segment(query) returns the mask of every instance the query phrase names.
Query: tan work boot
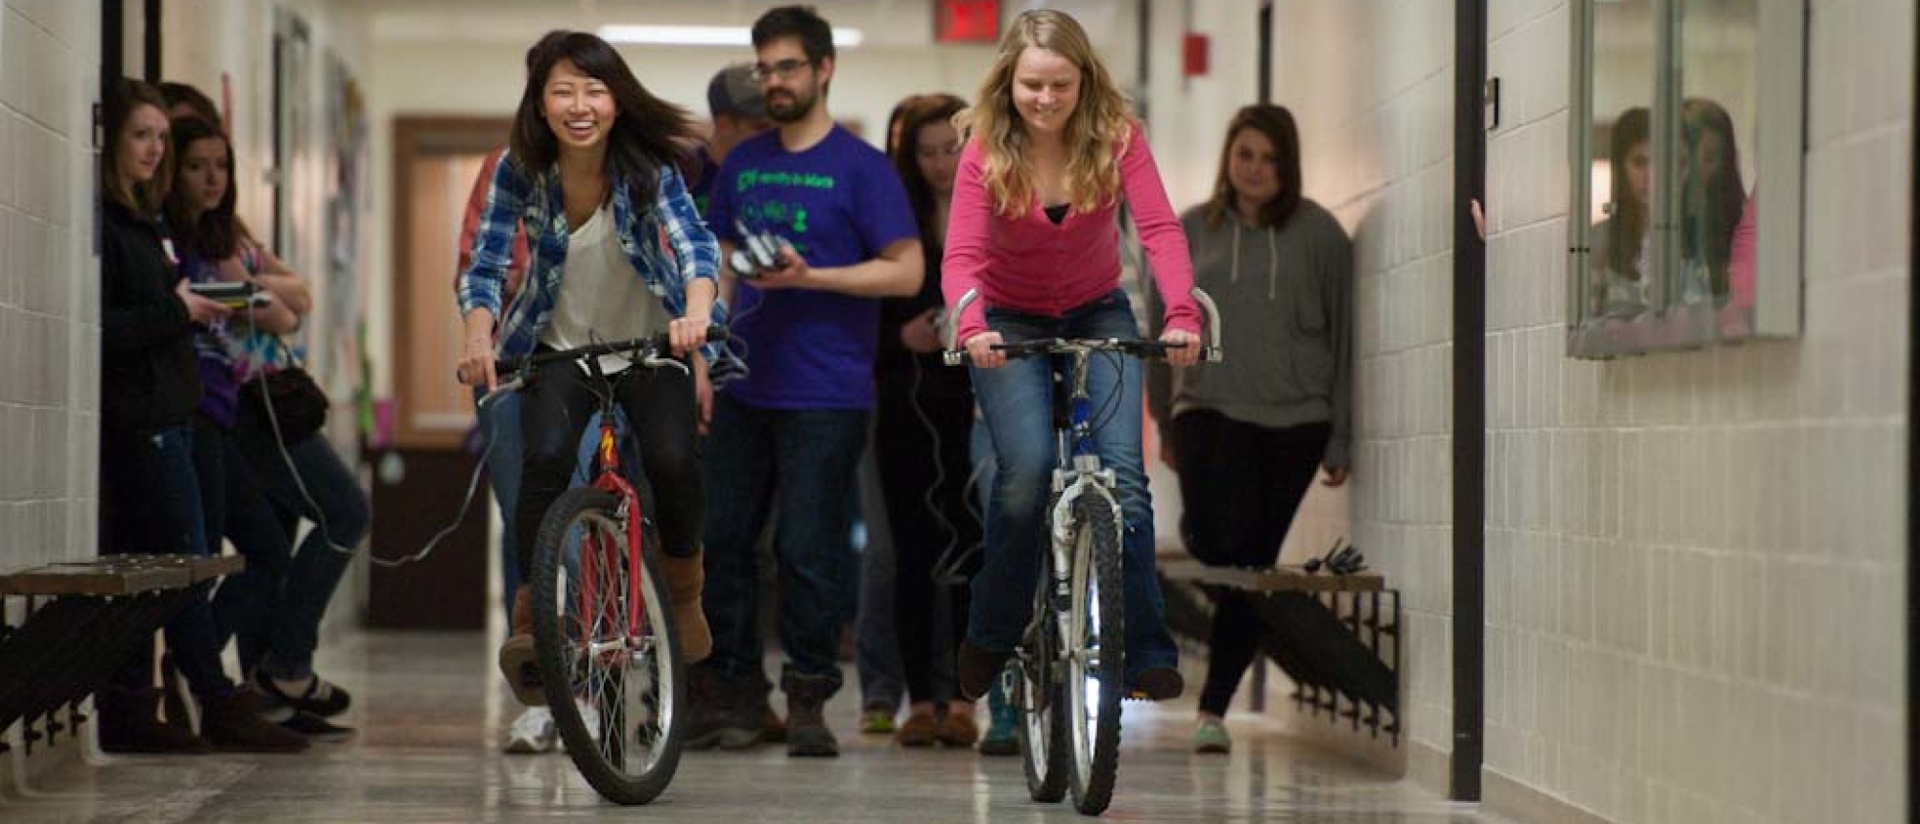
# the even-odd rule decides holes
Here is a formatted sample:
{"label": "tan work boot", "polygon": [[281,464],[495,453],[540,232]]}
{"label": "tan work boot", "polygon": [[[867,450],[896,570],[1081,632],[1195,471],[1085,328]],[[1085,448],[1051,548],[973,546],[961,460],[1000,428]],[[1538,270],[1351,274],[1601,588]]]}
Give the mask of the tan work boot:
{"label": "tan work boot", "polygon": [[547,702],[540,677],[533,636],[532,596],[530,587],[523,585],[516,590],[511,616],[511,632],[499,651],[498,658],[499,667],[518,701],[527,706],[545,706]]}
{"label": "tan work boot", "polygon": [[697,550],[691,557],[679,558],[660,556],[662,574],[674,612],[674,623],[679,640],[679,649],[683,662],[691,664],[704,660],[711,654],[712,636],[703,611],[701,599],[704,577],[703,550]]}

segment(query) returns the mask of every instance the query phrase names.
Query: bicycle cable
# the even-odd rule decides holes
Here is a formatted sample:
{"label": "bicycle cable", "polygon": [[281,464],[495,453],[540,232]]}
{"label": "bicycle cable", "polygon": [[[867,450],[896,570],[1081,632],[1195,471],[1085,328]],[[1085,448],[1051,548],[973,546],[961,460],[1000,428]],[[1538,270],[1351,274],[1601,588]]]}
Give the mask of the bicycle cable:
{"label": "bicycle cable", "polygon": [[[319,505],[306,485],[281,428],[272,397],[264,378],[258,381],[263,408],[280,458],[308,510],[323,543],[331,551],[350,556],[358,554],[357,548],[343,546],[334,540],[324,509]],[[470,479],[466,496],[459,514],[453,523],[435,535],[419,553],[394,560],[379,557],[369,549],[367,554],[370,564],[388,568],[397,567],[423,559],[464,520],[485,464],[484,457]],[[241,320],[249,335],[274,333],[260,331],[249,311]],[[280,345],[285,349],[292,366],[303,369],[298,358],[284,342]]]}
{"label": "bicycle cable", "polygon": [[[933,517],[947,537],[945,545],[930,568],[929,576],[934,585],[964,585],[968,580],[957,572],[979,551],[977,546],[964,547],[955,555],[961,537],[959,529],[934,499],[946,482],[947,471],[944,458],[944,438],[921,402],[920,394],[924,379],[924,369],[918,357],[910,357],[912,376],[909,391],[909,403],[918,421],[931,440],[933,457],[934,477],[921,496],[922,505]],[[962,507],[968,506],[968,496],[962,487]]]}

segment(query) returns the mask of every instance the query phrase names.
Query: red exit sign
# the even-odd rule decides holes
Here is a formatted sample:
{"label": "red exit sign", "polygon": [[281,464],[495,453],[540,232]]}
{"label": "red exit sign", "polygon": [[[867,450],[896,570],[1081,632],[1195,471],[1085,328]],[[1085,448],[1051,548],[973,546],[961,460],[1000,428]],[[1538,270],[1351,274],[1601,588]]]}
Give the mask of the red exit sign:
{"label": "red exit sign", "polygon": [[998,42],[1000,7],[998,0],[935,0],[935,43],[976,43],[993,44]]}

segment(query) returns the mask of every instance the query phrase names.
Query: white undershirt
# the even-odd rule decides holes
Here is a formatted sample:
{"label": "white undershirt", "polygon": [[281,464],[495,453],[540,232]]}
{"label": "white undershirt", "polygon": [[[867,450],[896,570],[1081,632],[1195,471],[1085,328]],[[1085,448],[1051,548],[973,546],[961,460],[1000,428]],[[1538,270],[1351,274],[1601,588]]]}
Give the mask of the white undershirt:
{"label": "white undershirt", "polygon": [[[661,301],[647,287],[618,242],[607,208],[603,206],[571,234],[557,301],[539,342],[560,350],[594,343],[634,338],[665,331],[670,319]],[[623,356],[610,355],[599,358],[602,371],[609,374],[628,366]]]}

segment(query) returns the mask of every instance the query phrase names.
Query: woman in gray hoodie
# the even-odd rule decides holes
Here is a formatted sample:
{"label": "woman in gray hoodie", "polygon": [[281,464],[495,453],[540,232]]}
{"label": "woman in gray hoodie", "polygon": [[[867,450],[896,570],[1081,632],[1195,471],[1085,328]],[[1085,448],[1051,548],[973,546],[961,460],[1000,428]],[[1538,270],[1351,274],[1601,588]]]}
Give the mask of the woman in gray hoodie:
{"label": "woman in gray hoodie", "polygon": [[[1178,472],[1184,507],[1180,530],[1191,553],[1208,565],[1252,567],[1273,566],[1297,508],[1319,469],[1325,468],[1329,487],[1345,483],[1350,460],[1353,288],[1351,243],[1335,217],[1302,194],[1298,133],[1292,116],[1283,106],[1255,105],[1240,109],[1229,126],[1212,198],[1181,216],[1191,251],[1196,284],[1214,296],[1221,307],[1225,361],[1175,369],[1170,392],[1154,393],[1153,415],[1162,428],[1163,460]],[[1232,743],[1220,721],[1256,651],[1256,608],[1244,593],[1221,595],[1211,632],[1209,663],[1194,739],[1196,752],[1227,752]]]}

